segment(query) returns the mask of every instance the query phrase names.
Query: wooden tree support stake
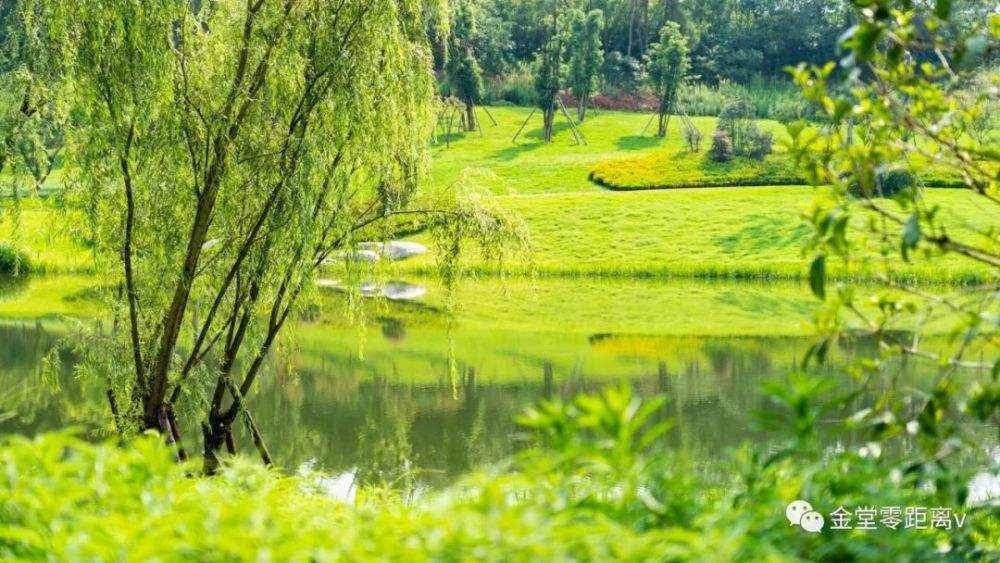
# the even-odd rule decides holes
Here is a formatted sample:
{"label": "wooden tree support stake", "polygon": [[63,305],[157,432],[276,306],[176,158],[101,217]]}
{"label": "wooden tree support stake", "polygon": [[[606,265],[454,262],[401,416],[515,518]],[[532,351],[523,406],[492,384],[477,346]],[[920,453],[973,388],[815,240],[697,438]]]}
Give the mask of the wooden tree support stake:
{"label": "wooden tree support stake", "polygon": [[494,117],[492,116],[490,112],[486,106],[482,106],[482,108],[490,119],[493,125],[493,126],[497,126],[498,124]]}
{"label": "wooden tree support stake", "polygon": [[562,101],[561,98],[557,97],[558,104],[562,113],[567,120],[573,132],[578,144],[582,142],[583,145],[589,145],[585,137],[576,125]]}
{"label": "wooden tree support stake", "polygon": [[473,102],[473,112],[475,120],[475,123],[479,132],[481,138],[484,136],[481,121],[478,114],[478,107]]}
{"label": "wooden tree support stake", "polygon": [[512,142],[516,142],[517,139],[520,134],[531,118],[537,110],[537,107],[532,109],[528,116],[525,120],[512,139]]}
{"label": "wooden tree support stake", "polygon": [[232,395],[239,413],[243,415],[248,430],[251,434],[254,443],[265,465],[269,467],[273,467],[273,460],[265,444],[261,433],[249,411],[247,410],[243,401],[243,395],[231,377],[225,377],[225,382],[228,387]]}
{"label": "wooden tree support stake", "polygon": [[659,114],[653,114],[647,122],[645,126],[640,133],[640,136],[645,136],[646,132],[653,121],[657,116]]}

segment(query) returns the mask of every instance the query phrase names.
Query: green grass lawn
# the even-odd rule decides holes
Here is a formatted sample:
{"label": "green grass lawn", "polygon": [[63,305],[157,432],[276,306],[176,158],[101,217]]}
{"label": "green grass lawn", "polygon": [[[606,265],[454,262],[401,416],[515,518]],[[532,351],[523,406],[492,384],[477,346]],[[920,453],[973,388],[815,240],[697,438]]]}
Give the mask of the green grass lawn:
{"label": "green grass lawn", "polygon": [[[553,142],[545,145],[542,140],[542,118],[540,112],[535,113],[516,142],[512,142],[513,136],[531,112],[530,108],[494,107],[489,110],[498,122],[495,127],[481,109],[482,132],[467,132],[454,135],[449,147],[440,133],[433,151],[433,164],[426,186],[429,191],[444,189],[466,177],[498,194],[558,193],[602,190],[588,178],[592,168],[603,161],[656,154],[665,151],[672,153],[685,153],[682,127],[679,119],[672,119],[666,139],[653,136],[655,123],[643,137],[639,135],[649,120],[650,114],[603,111],[590,113],[580,128],[588,140],[588,145],[576,145],[568,124],[561,116],[557,117]],[[697,117],[692,120],[705,135],[703,146],[707,149],[709,136],[715,126],[715,118]],[[759,121],[762,128],[775,134],[776,139],[787,138],[783,125],[773,121]],[[750,178],[756,174],[756,169],[748,166],[743,177]],[[701,162],[705,150],[690,157],[692,162]]]}
{"label": "green grass lawn", "polygon": [[[606,192],[500,197],[502,205],[522,215],[529,227],[533,248],[533,267],[540,275],[580,275],[653,277],[684,276],[711,278],[804,278],[810,257],[803,256],[802,245],[811,228],[803,222],[802,214],[815,196],[812,187],[761,187],[757,188],[716,188],[618,193]],[[929,189],[925,196],[933,203],[942,203],[944,213],[957,219],[952,224],[983,228],[1000,223],[997,211],[980,207],[972,194],[963,190]],[[902,271],[930,280],[952,281],[983,272],[958,258],[937,259],[932,264],[916,256],[913,266],[900,265]],[[430,269],[434,258],[427,256],[401,265],[405,269]],[[861,276],[872,272],[845,272],[831,264],[831,272]],[[958,227],[953,234],[970,240],[972,235]],[[473,266],[485,268],[473,253],[467,258]],[[869,240],[868,247],[876,249],[878,240]],[[857,228],[863,227],[863,217],[859,215]]]}

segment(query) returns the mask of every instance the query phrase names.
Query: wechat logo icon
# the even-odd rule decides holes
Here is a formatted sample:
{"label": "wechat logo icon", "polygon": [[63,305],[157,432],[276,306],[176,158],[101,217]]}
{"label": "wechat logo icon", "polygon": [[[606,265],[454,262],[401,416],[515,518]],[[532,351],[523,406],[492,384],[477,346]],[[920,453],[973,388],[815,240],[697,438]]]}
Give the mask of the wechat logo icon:
{"label": "wechat logo icon", "polygon": [[800,527],[807,532],[812,533],[819,533],[825,524],[825,521],[822,515],[814,510],[810,503],[803,500],[795,500],[788,504],[785,511],[786,517],[791,525]]}

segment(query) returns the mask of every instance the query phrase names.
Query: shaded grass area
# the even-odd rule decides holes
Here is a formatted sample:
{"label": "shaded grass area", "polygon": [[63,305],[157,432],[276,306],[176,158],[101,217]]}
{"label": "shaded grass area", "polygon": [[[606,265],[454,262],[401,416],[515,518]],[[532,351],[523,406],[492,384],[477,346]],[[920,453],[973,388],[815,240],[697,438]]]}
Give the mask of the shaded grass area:
{"label": "shaded grass area", "polygon": [[[816,194],[813,189],[802,187],[762,187],[758,188],[717,188],[618,193],[607,192],[506,197],[499,199],[505,207],[522,215],[528,226],[532,240],[534,272],[544,276],[683,277],[734,279],[805,279],[809,260],[801,248],[811,229],[802,218]],[[972,241],[972,229],[1000,223],[996,210],[982,209],[972,194],[963,190],[930,190],[925,193],[930,203],[939,203],[956,228],[954,235]],[[952,257],[938,257],[931,261],[917,256],[912,264],[898,264],[900,274],[929,281],[964,282],[982,278],[985,272],[966,261]],[[875,271],[846,270],[837,263],[830,263],[830,272],[841,277],[870,278]],[[431,271],[434,257],[426,256],[400,266],[405,270]],[[491,271],[474,253],[467,256],[472,270]],[[881,241],[855,235],[872,253]],[[864,214],[858,214],[856,231],[864,231]],[[531,265],[515,265],[515,271],[529,272]]]}

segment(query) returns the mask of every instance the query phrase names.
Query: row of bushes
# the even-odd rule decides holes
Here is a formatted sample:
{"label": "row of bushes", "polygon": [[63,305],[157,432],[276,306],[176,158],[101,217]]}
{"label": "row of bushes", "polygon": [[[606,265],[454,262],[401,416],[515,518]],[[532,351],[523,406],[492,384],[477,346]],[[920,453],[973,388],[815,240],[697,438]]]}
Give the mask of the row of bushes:
{"label": "row of bushes", "polygon": [[689,115],[712,116],[720,115],[731,100],[746,99],[752,104],[753,114],[759,118],[776,120],[783,123],[787,123],[801,119],[812,120],[817,116],[816,108],[801,96],[801,91],[789,82],[755,80],[747,85],[741,85],[726,81],[717,86],[695,83],[686,84],[681,90],[680,97],[681,103]]}
{"label": "row of bushes", "polygon": [[[353,506],[326,496],[327,476],[312,474],[284,478],[249,461],[235,459],[217,478],[190,478],[155,438],[143,438],[125,448],[89,444],[65,434],[46,435],[36,440],[7,437],[0,446],[4,469],[0,475],[0,558],[12,560],[109,561],[329,561],[789,561],[807,560],[844,561],[924,560],[944,547],[953,561],[987,557],[996,547],[997,518],[987,507],[955,505],[951,487],[921,487],[927,475],[909,471],[892,478],[888,462],[852,451],[826,452],[812,445],[817,405],[796,381],[783,392],[800,407],[778,406],[773,415],[795,416],[799,435],[767,453],[746,447],[731,456],[720,454],[714,468],[730,479],[700,468],[659,445],[669,421],[663,420],[662,398],[642,403],[626,389],[608,389],[603,395],[540,404],[520,419],[538,443],[505,466],[474,475],[445,492],[424,494],[408,505],[393,490],[361,489]],[[789,524],[784,508],[794,499],[808,499],[819,513],[830,514],[839,506],[946,506],[968,515],[961,529],[837,530],[809,533]]]}

